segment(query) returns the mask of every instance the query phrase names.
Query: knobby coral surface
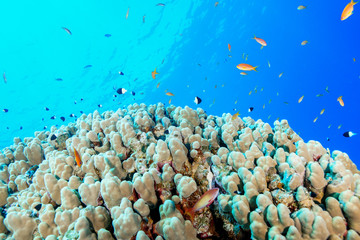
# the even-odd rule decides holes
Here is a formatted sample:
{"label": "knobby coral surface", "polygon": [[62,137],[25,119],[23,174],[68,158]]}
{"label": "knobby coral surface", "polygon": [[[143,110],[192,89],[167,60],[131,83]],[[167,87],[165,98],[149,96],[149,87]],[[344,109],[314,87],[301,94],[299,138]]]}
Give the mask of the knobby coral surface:
{"label": "knobby coral surface", "polygon": [[[151,106],[134,104],[116,111],[107,111],[101,114],[97,111],[79,117],[75,122],[59,128],[51,127],[50,131],[35,132],[35,136],[22,139],[14,137],[14,144],[0,151],[0,239],[26,240],[31,239],[145,239],[264,239],[360,239],[360,173],[345,152],[325,150],[318,141],[305,142],[290,127],[286,120],[275,121],[273,126],[260,120],[255,121],[249,117],[239,118],[226,113],[220,117],[205,114],[204,110],[169,106],[159,103]],[[215,187],[221,191],[213,204],[195,212],[195,217],[190,217],[189,211],[206,191]],[[80,153],[82,163],[79,167],[75,161],[74,148]]]}

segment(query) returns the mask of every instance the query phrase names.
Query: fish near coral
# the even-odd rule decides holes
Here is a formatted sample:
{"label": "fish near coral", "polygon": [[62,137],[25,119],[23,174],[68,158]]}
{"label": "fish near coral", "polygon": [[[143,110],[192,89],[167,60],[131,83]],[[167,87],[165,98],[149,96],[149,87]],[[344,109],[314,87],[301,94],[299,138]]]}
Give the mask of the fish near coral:
{"label": "fish near coral", "polygon": [[341,21],[342,21],[346,19],[352,15],[353,13],[354,5],[358,2],[353,2],[355,1],[351,0],[351,2],[347,4],[342,13],[341,17]]}
{"label": "fish near coral", "polygon": [[191,209],[186,209],[185,214],[189,215],[192,221],[194,219],[194,215],[195,213],[203,208],[208,206],[211,205],[218,195],[219,191],[219,188],[213,188],[204,193]]}
{"label": "fish near coral", "polygon": [[76,149],[77,148],[73,147],[74,150],[75,160],[79,168],[80,166],[81,168],[82,162],[81,157],[79,153]]}

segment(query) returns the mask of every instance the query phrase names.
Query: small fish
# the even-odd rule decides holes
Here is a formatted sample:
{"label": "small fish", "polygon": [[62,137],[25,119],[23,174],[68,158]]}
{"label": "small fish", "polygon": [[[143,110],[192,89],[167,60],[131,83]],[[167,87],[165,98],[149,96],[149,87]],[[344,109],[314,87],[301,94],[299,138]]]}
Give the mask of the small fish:
{"label": "small fish", "polygon": [[237,104],[238,100],[237,101],[236,99],[235,104]]}
{"label": "small fish", "polygon": [[316,97],[322,97],[324,95],[322,94],[317,94]]}
{"label": "small fish", "polygon": [[7,113],[9,110],[5,108],[4,110],[3,108],[3,112]]}
{"label": "small fish", "polygon": [[194,101],[196,105],[197,104],[200,104],[202,101],[202,99],[196,96]]}
{"label": "small fish", "polygon": [[353,58],[353,62],[357,61],[355,60],[357,59]]}
{"label": "small fish", "polygon": [[81,167],[82,163],[82,162],[79,152],[74,148],[76,147],[73,147],[74,151],[75,159],[76,162],[78,167]]}
{"label": "small fish", "polygon": [[22,128],[24,127],[20,126],[20,130],[24,129]]}
{"label": "small fish", "polygon": [[119,75],[123,75],[122,76],[125,74],[121,71],[119,71]]}
{"label": "small fish", "polygon": [[309,41],[305,40],[301,42],[302,47],[303,46],[307,44],[308,42]]}
{"label": "small fish", "polygon": [[34,207],[37,211],[41,211],[40,210],[42,206],[41,202],[40,204],[38,204]]}
{"label": "small fish", "polygon": [[346,5],[342,13],[341,17],[341,21],[345,20],[346,19],[352,15],[353,13],[354,5],[358,2],[353,2],[355,1],[351,0],[351,2]]}
{"label": "small fish", "polygon": [[45,107],[45,110],[48,111],[49,111],[49,108]]}
{"label": "small fish", "polygon": [[355,135],[356,135],[358,134],[350,131],[348,131],[342,134],[344,135],[342,136],[347,137],[351,137]]}
{"label": "small fish", "polygon": [[328,85],[325,89],[326,92],[329,93],[328,87]]}
{"label": "small fish", "polygon": [[318,117],[316,117],[313,122],[315,123],[317,121]]}
{"label": "small fish", "polygon": [[119,94],[124,94],[128,91],[124,88],[119,88],[115,91]]}
{"label": "small fish", "polygon": [[59,118],[64,122],[65,121],[65,117],[62,116],[62,117]]}
{"label": "small fish", "polygon": [[257,38],[255,35],[253,39],[255,39],[258,43],[262,45],[261,48],[261,50],[264,46],[268,46],[267,45],[266,41],[260,38]]}
{"label": "small fish", "polygon": [[306,8],[306,6],[302,5],[301,5],[297,7],[298,10],[302,10]]}
{"label": "small fish", "polygon": [[112,36],[111,34],[105,34],[104,36],[108,38]]}
{"label": "small fish", "polygon": [[300,97],[298,101],[298,103],[301,103],[304,97],[304,95]]}
{"label": "small fish", "polygon": [[44,126],[43,129],[47,129],[47,126]]}
{"label": "small fish", "polygon": [[56,119],[56,116],[55,115],[50,118],[51,119],[53,120]]}
{"label": "small fish", "polygon": [[156,4],[156,6],[165,6],[165,4],[163,3],[160,3]]}
{"label": "small fish", "polygon": [[146,16],[144,14],[143,19],[143,23],[145,23],[145,18]]}
{"label": "small fish", "polygon": [[269,60],[268,63],[269,69],[271,66]]}
{"label": "small fish", "polygon": [[239,110],[237,113],[233,114],[232,119],[233,120],[234,120],[240,115],[239,112]]}
{"label": "small fish", "polygon": [[54,133],[50,138],[51,141],[55,140],[57,137]]}
{"label": "small fish", "polygon": [[251,95],[252,91],[251,92],[250,90],[249,95]]}
{"label": "small fish", "polygon": [[269,105],[272,101],[272,100],[271,98],[269,101]]}
{"label": "small fish", "polygon": [[7,80],[5,72],[3,74],[4,83],[7,83]]}
{"label": "small fish", "polygon": [[185,214],[189,215],[192,221],[193,221],[195,212],[196,212],[207,206],[211,205],[218,195],[219,191],[219,188],[213,188],[204,193],[191,209],[186,209]]}
{"label": "small fish", "polygon": [[281,78],[283,74],[283,72],[279,74],[279,78]]}
{"label": "small fish", "polygon": [[159,82],[156,87],[157,88],[159,88],[160,84],[160,82]]}
{"label": "small fish", "polygon": [[245,60],[246,62],[248,59],[248,55],[247,53]]}
{"label": "small fish", "polygon": [[263,109],[265,109],[265,103],[263,106]]}
{"label": "small fish", "polygon": [[230,53],[231,50],[231,46],[232,45],[228,44],[228,49]]}
{"label": "small fish", "polygon": [[136,93],[133,91],[131,93],[134,97]]}
{"label": "small fish", "polygon": [[69,116],[70,117],[74,117],[75,116],[72,112]]}
{"label": "small fish", "polygon": [[321,116],[324,112],[325,110],[326,109],[322,109],[320,113]]}
{"label": "small fish", "polygon": [[243,71],[252,71],[250,70],[256,71],[257,66],[255,67],[254,67],[251,65],[244,63],[240,64],[239,65],[238,63],[237,68]]}
{"label": "small fish", "polygon": [[172,100],[172,99],[170,98],[168,102],[170,105]]}
{"label": "small fish", "polygon": [[339,130],[342,126],[342,125],[341,123],[338,127]]}
{"label": "small fish", "polygon": [[244,76],[248,74],[245,72],[239,72],[241,73],[239,74]]}
{"label": "small fish", "polygon": [[254,109],[254,107],[250,107],[248,110],[248,112],[252,112]]}
{"label": "small fish", "polygon": [[156,74],[160,74],[156,72],[156,67],[154,71],[152,71],[151,75],[152,73],[152,78],[155,79],[156,78]]}
{"label": "small fish", "polygon": [[70,35],[72,35],[72,33],[68,28],[64,27],[61,28],[63,29]]}
{"label": "small fish", "polygon": [[341,96],[337,98],[338,103],[339,102],[342,107],[344,107],[344,103],[342,97],[343,96]]}
{"label": "small fish", "polygon": [[327,141],[330,141],[330,138],[327,137]]}
{"label": "small fish", "polygon": [[219,3],[220,2],[215,2],[215,7],[217,7]]}
{"label": "small fish", "polygon": [[331,123],[328,127],[329,129],[331,127]]}
{"label": "small fish", "polygon": [[175,96],[173,93],[169,92],[167,92],[166,95],[169,96]]}
{"label": "small fish", "polygon": [[100,108],[102,108],[102,105],[100,104],[96,105]]}
{"label": "small fish", "polygon": [[77,101],[75,99],[74,104],[77,104]]}
{"label": "small fish", "polygon": [[92,65],[87,65],[83,67],[85,68],[84,69],[92,67]]}
{"label": "small fish", "polygon": [[271,117],[271,115],[269,115],[268,118],[269,120]]}
{"label": "small fish", "polygon": [[129,11],[129,7],[126,14],[126,19],[128,19]]}
{"label": "small fish", "polygon": [[277,91],[277,96],[279,96],[279,93]]}
{"label": "small fish", "polygon": [[59,81],[63,81],[63,79],[61,78],[57,78],[54,80]]}
{"label": "small fish", "polygon": [[284,104],[289,104],[289,102],[284,102]]}

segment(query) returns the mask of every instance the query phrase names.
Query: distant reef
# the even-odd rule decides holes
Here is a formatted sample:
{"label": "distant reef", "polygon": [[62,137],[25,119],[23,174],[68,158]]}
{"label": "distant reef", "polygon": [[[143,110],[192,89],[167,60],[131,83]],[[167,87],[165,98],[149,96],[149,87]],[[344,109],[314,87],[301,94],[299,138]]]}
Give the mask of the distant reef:
{"label": "distant reef", "polygon": [[[154,105],[133,104],[121,109],[100,113],[96,111],[87,115],[83,114],[75,121],[59,128],[52,126],[50,131],[36,131],[34,137],[14,138],[14,144],[0,151],[0,239],[31,240],[81,239],[92,240],[131,239],[135,240],[157,239],[180,240],[209,239],[360,239],[360,173],[347,154],[336,150],[331,152],[316,141],[304,142],[300,136],[292,130],[286,120],[275,121],[273,126],[260,120],[225,113],[221,116],[207,115],[203,109],[183,108],[159,103]],[[211,189],[215,199],[206,201],[200,197]]]}

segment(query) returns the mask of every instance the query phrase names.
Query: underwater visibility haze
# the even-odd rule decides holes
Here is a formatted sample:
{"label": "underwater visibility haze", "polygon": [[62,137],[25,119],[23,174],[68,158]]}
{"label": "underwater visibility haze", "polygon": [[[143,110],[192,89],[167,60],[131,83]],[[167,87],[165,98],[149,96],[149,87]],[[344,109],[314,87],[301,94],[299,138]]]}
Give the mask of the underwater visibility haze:
{"label": "underwater visibility haze", "polygon": [[[0,37],[0,71],[2,78],[0,89],[0,146],[3,155],[10,159],[0,170],[11,163],[9,147],[14,144],[14,137],[33,137],[36,131],[49,131],[44,135],[51,146],[53,140],[50,133],[96,110],[101,114],[109,110],[114,112],[135,103],[148,105],[162,103],[167,107],[171,105],[195,109],[202,108],[207,115],[220,116],[226,124],[239,117],[250,127],[248,116],[255,120],[260,119],[273,127],[275,121],[286,119],[293,130],[307,143],[311,140],[319,141],[327,152],[338,150],[347,154],[355,165],[360,166],[359,150],[360,138],[359,118],[360,114],[360,5],[349,0],[327,1],[233,0],[205,1],[177,0],[155,1],[151,0],[117,1],[68,0],[58,1],[0,1]],[[192,208],[183,211],[193,220],[195,212],[213,203],[217,195],[231,190],[218,187],[210,193],[204,188],[195,193],[197,201],[203,193],[204,199]],[[75,158],[77,165],[71,164],[74,174],[82,165],[81,159],[92,152],[86,149],[85,139],[68,141],[67,153]],[[171,115],[171,124],[180,124],[182,117],[192,115],[185,111]],[[322,154],[312,156],[315,162],[324,154],[314,142],[309,142],[308,149],[317,149]],[[320,186],[311,190],[311,197],[321,202]],[[350,224],[353,220],[344,213],[349,223],[346,231],[360,231]],[[5,224],[10,232],[17,232],[9,219]],[[48,192],[50,197],[59,207],[61,202]],[[173,132],[166,130],[169,147],[172,155],[169,137]],[[136,187],[136,172],[133,183],[140,197],[144,198]],[[180,177],[175,176],[175,185],[180,186]],[[113,223],[116,238],[122,238]],[[197,123],[198,128],[208,128],[203,123]],[[217,120],[218,130],[225,128]],[[177,188],[181,198],[187,195]],[[220,146],[226,146],[227,142],[223,138]],[[44,156],[51,155],[48,150],[43,150]],[[103,195],[106,205],[110,210],[111,206]],[[124,150],[123,156],[127,159],[129,153]],[[345,163],[346,157],[338,157],[350,169]],[[249,199],[249,209],[255,210]],[[191,149],[189,156],[197,156]],[[355,176],[351,182],[360,182]],[[293,135],[291,144],[296,145]],[[182,172],[175,166],[176,173]],[[229,120],[224,113],[232,116]],[[311,168],[309,163],[304,168]],[[198,110],[199,119],[202,113]],[[165,128],[170,127],[163,122]]]}
{"label": "underwater visibility haze", "polygon": [[[332,150],[337,149],[347,152],[352,160],[359,164],[356,147],[360,143],[359,136],[344,138],[343,133],[348,131],[359,132],[358,124],[360,105],[359,89],[360,75],[360,33],[356,30],[360,23],[360,16],[356,12],[343,22],[339,19],[347,1],[337,1],[327,5],[321,2],[269,1],[227,1],[211,2],[186,0],[165,2],[149,1],[99,1],[2,2],[0,53],[0,69],[8,81],[0,87],[1,108],[9,111],[1,114],[1,147],[10,145],[14,136],[33,136],[33,132],[54,125],[60,125],[75,120],[69,117],[72,113],[77,116],[97,109],[101,111],[118,108],[135,102],[146,104],[171,101],[175,105],[195,107],[194,99],[196,95],[203,100],[198,106],[213,115],[240,112],[240,117],[249,116],[269,122],[286,118],[305,140],[315,139]],[[244,77],[236,67],[240,62],[258,66],[257,72],[250,72]],[[128,92],[114,98],[115,88],[125,88]],[[268,45],[261,49],[261,45],[254,40],[254,36],[264,39]],[[344,108],[336,101],[343,95]],[[154,80],[151,74],[155,69],[159,73]],[[174,97],[165,96],[165,90],[172,92]],[[248,107],[254,107],[253,113],[248,112]],[[307,8],[298,11],[300,4]],[[298,98],[305,96],[299,105]],[[65,122],[61,121],[60,116],[65,116]],[[63,29],[70,29],[70,34]],[[303,46],[302,41],[309,41]]]}

